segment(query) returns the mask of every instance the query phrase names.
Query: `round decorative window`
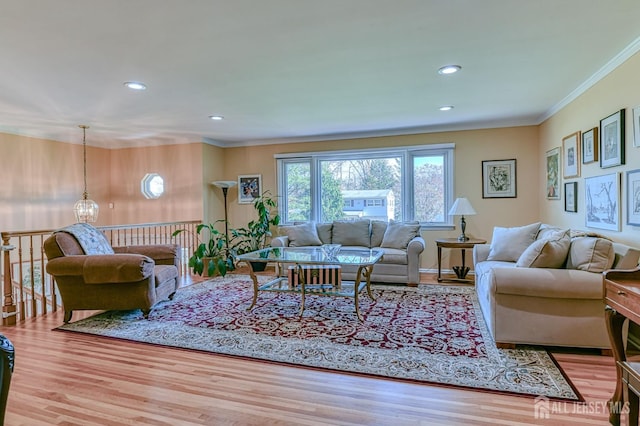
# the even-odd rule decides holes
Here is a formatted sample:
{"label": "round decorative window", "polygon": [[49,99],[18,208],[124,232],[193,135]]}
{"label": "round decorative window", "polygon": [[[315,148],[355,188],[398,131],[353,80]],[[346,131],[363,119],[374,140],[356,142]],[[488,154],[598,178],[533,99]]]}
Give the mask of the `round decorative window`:
{"label": "round decorative window", "polygon": [[163,194],[164,190],[164,180],[159,174],[155,173],[147,173],[143,178],[141,182],[141,191],[144,196],[148,199],[157,199]]}

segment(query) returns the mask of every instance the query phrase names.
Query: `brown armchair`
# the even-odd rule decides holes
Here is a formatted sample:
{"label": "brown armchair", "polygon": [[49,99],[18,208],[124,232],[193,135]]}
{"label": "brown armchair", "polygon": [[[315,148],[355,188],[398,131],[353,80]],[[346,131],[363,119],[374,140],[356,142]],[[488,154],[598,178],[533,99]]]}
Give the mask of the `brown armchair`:
{"label": "brown armchair", "polygon": [[69,323],[73,310],[120,310],[141,309],[146,319],[155,304],[161,300],[172,299],[178,287],[178,246],[174,244],[119,247],[112,247],[114,254],[85,254],[83,247],[75,236],[68,232],[58,231],[49,237],[44,243],[44,249],[48,260],[46,271],[55,278],[65,311],[64,322]]}

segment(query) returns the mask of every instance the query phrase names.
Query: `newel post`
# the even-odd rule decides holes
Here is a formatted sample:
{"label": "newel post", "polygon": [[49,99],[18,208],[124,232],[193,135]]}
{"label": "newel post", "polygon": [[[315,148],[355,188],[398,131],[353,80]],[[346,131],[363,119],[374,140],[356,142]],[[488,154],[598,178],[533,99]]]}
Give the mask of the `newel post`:
{"label": "newel post", "polygon": [[13,292],[11,279],[10,262],[10,251],[16,248],[9,244],[9,236],[2,234],[2,245],[0,248],[2,255],[2,266],[5,268],[0,268],[3,272],[3,298],[4,302],[2,308],[2,325],[5,326],[16,325],[16,306],[13,297]]}

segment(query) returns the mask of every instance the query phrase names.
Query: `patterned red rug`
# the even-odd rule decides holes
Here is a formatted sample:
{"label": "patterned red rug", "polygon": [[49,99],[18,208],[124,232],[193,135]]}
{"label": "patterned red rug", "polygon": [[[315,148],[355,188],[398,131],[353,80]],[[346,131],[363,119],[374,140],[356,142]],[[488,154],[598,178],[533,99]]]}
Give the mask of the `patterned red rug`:
{"label": "patterned red rug", "polygon": [[375,302],[364,293],[360,298],[360,309],[365,321],[357,321],[352,299],[308,295],[303,317],[299,317],[300,295],[287,293],[260,293],[255,307],[248,311],[253,295],[252,282],[248,276],[229,275],[180,289],[173,301],[159,303],[146,321],[140,311],[112,311],[59,327],[60,330],[74,331],[163,345],[355,373],[535,396],[543,396],[577,401],[581,398],[546,351],[540,348],[496,349],[483,321],[472,287],[431,285],[414,288],[390,286],[374,286]]}

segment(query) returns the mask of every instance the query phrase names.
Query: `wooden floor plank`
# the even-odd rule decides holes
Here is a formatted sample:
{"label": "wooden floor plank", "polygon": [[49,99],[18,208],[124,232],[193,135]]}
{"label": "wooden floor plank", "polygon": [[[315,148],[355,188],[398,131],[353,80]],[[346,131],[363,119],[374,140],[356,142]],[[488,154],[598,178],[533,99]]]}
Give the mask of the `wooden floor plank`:
{"label": "wooden floor plank", "polygon": [[16,363],[6,415],[6,425],[334,425],[572,425],[606,425],[608,416],[604,405],[615,389],[615,370],[612,358],[582,351],[557,351],[554,356],[588,403],[579,411],[575,404],[557,405],[547,420],[535,419],[533,398],[426,385],[288,366],[104,338],[51,330],[62,323],[62,311],[39,319],[27,321],[14,327],[4,327],[1,332],[11,339],[16,349]]}

